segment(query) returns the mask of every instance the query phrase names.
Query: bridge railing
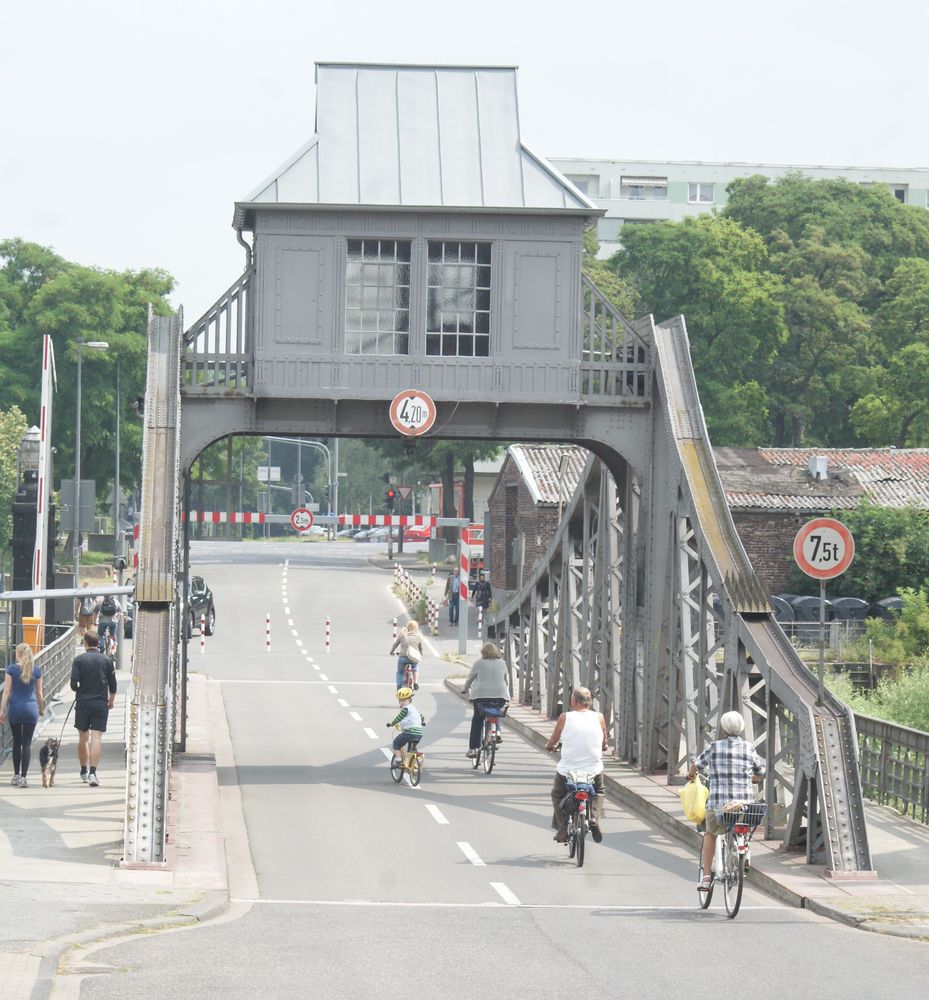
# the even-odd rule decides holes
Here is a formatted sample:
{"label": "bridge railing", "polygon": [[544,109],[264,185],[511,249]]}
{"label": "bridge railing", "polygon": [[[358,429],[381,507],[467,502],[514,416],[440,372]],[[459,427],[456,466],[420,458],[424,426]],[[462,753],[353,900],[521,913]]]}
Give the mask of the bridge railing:
{"label": "bridge railing", "polygon": [[186,331],[182,348],[181,369],[181,387],[187,392],[223,395],[246,390],[251,383],[251,370],[252,292],[255,267],[251,266],[203,316]]}
{"label": "bridge railing", "polygon": [[[76,653],[75,646],[76,627],[72,626],[53,642],[41,650],[35,657],[35,665],[42,669],[43,691],[47,702],[51,702],[54,695],[69,683],[71,666]],[[12,735],[7,721],[0,728],[0,761],[3,761],[12,749]]]}
{"label": "bridge railing", "polygon": [[929,823],[929,733],[924,732],[856,713],[855,720],[858,738],[861,780],[865,796],[873,801],[896,808],[902,813],[924,823]]}
{"label": "bridge railing", "polygon": [[582,339],[581,372],[581,395],[612,400],[617,397],[647,399],[649,394],[650,347],[586,275],[582,275],[582,301],[581,324]]}

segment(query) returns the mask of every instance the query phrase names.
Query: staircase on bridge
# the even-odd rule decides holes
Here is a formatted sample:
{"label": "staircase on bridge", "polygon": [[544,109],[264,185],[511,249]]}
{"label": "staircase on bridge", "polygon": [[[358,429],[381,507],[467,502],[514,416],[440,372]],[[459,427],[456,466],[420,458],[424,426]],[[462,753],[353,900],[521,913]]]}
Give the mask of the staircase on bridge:
{"label": "staircase on bridge", "polygon": [[870,869],[850,715],[836,702],[816,706],[806,674],[780,633],[730,520],[706,437],[682,319],[657,327],[651,317],[628,323],[581,272],[582,236],[600,211],[521,140],[514,68],[506,67],[376,66],[326,63],[317,65],[316,135],[234,209],[233,225],[247,252],[244,272],[203,316],[184,332],[179,317],[152,320],[145,422],[143,531],[127,815],[127,861],[161,862],[170,751],[182,729],[187,644],[176,622],[186,576],[186,535],[178,547],[190,465],[207,444],[233,433],[374,437],[391,434],[387,405],[398,392],[412,388],[429,393],[438,408],[432,435],[446,439],[577,443],[596,454],[546,559],[497,621],[520,697],[551,712],[576,683],[589,682],[611,722],[615,751],[649,770],[663,768],[675,780],[728,707],[741,707],[775,778],[767,784],[773,831],[841,873]]}

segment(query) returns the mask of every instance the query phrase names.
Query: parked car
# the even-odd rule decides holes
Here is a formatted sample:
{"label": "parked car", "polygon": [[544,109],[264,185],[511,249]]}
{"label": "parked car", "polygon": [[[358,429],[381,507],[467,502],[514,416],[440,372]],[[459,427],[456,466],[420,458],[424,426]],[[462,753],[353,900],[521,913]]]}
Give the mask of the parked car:
{"label": "parked car", "polygon": [[427,541],[431,538],[432,528],[424,526],[422,527],[415,527],[405,528],[403,533],[404,541],[415,542]]}
{"label": "parked car", "polygon": [[372,529],[360,529],[354,534],[353,539],[356,542],[365,542],[369,540],[370,533]]}

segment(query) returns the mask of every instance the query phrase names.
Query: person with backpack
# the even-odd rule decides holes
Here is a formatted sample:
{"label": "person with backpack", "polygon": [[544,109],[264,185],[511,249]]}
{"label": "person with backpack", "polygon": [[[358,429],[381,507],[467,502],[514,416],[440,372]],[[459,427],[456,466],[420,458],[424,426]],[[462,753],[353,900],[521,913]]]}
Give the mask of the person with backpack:
{"label": "person with backpack", "polygon": [[108,634],[112,636],[115,644],[116,638],[116,627],[120,612],[119,606],[113,596],[107,595],[103,599],[100,605],[97,622],[98,646],[100,652],[106,652],[107,638]]}
{"label": "person with backpack", "polygon": [[[94,621],[97,605],[96,599],[91,593],[83,594],[77,601],[78,633],[81,641],[85,632],[94,625]],[[82,586],[85,589],[89,588],[89,583],[85,581]]]}

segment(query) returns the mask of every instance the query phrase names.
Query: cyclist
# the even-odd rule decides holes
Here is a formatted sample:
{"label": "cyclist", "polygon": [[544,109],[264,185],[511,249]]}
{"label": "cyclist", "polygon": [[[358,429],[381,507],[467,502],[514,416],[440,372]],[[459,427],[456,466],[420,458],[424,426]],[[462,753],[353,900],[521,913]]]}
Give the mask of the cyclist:
{"label": "cyclist", "polygon": [[404,684],[405,669],[407,665],[412,666],[413,678],[413,691],[418,690],[418,672],[417,665],[422,656],[423,650],[422,646],[423,640],[416,620],[411,620],[403,628],[391,647],[390,656],[399,649],[396,671],[396,686],[399,690]]}
{"label": "cyclist", "polygon": [[117,621],[120,615],[120,609],[118,603],[112,595],[106,595],[101,602],[98,611],[97,629],[99,640],[99,652],[107,653],[107,635],[111,636],[115,648]]}
{"label": "cyclist", "polygon": [[689,780],[695,780],[699,771],[706,771],[709,781],[710,794],[707,802],[702,861],[704,876],[698,886],[699,891],[708,891],[712,880],[711,872],[717,836],[726,833],[723,807],[730,802],[751,802],[753,798],[752,784],[760,782],[765,774],[765,763],[751,743],[742,738],[745,725],[742,715],[735,710],[724,714],[719,721],[722,738],[709,744],[693,762],[688,775]]}
{"label": "cyclist", "polygon": [[399,725],[401,730],[394,739],[392,745],[393,750],[398,752],[403,748],[420,741],[423,736],[425,721],[417,709],[412,705],[413,691],[407,687],[400,687],[396,693],[396,697],[401,707],[399,712],[394,719],[386,724],[388,728]]}
{"label": "cyclist", "polygon": [[[480,659],[476,660],[463,686],[463,693],[470,694],[473,709],[467,758],[476,758],[480,746],[483,722],[483,706],[491,706],[501,708],[508,702],[510,697],[506,667],[498,647],[493,642],[487,642],[482,646]],[[498,735],[497,742],[501,742],[502,738]]]}
{"label": "cyclist", "polygon": [[596,794],[591,801],[590,831],[594,841],[599,844],[602,840],[601,822],[603,809],[604,788],[602,754],[609,747],[605,720],[602,714],[591,709],[592,695],[587,687],[576,687],[572,694],[570,711],[560,715],[545,749],[552,753],[561,742],[561,753],[551,793],[554,810],[552,826],[556,831],[554,841],[564,843],[567,839],[567,817],[561,804],[565,796],[568,777],[572,772],[582,772],[592,776]]}

